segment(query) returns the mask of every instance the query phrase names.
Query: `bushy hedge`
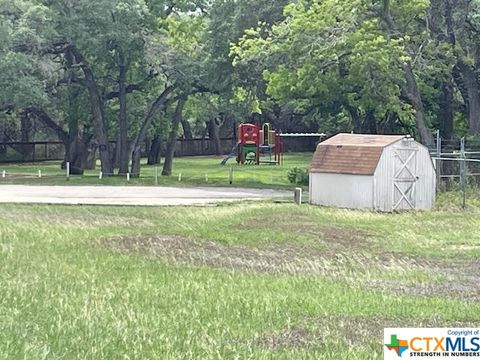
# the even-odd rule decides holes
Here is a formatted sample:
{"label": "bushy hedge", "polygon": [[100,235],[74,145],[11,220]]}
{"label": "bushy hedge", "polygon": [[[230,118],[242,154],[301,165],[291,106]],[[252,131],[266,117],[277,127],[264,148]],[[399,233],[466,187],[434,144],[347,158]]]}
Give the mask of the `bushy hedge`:
{"label": "bushy hedge", "polygon": [[308,169],[304,169],[299,167],[295,167],[288,171],[288,178],[290,183],[300,185],[308,185],[309,183],[309,174]]}

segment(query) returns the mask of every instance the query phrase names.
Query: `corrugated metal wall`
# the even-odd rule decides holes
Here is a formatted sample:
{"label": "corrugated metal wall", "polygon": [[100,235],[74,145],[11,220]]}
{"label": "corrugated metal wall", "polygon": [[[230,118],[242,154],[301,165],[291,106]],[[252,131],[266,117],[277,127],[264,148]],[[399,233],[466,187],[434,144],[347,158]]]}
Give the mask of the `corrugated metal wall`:
{"label": "corrugated metal wall", "polygon": [[[374,176],[365,176],[342,174],[316,173],[310,174],[310,200],[312,204],[359,209],[369,209],[389,212],[394,210],[395,203],[394,198],[394,179],[397,172],[402,169],[402,162],[397,159],[403,150],[405,154],[416,152],[415,161],[410,161],[409,165],[412,171],[418,178],[414,185],[415,189],[413,193],[414,199],[412,199],[416,209],[430,209],[434,206],[436,194],[436,178],[434,166],[427,148],[412,140],[407,142],[401,141],[388,146],[384,149]],[[407,202],[402,201],[396,210],[412,210]],[[406,161],[405,156],[401,160]]]}
{"label": "corrugated metal wall", "polygon": [[344,174],[312,173],[310,176],[310,200],[312,204],[327,206],[331,206],[347,208],[368,209],[372,209],[373,205],[373,176],[352,175]]}
{"label": "corrugated metal wall", "polygon": [[[402,153],[403,149],[409,149],[413,152],[416,152],[416,160],[407,164],[418,178],[415,184],[414,197],[413,201],[416,209],[430,209],[434,206],[436,195],[436,179],[435,170],[428,149],[415,141],[411,140],[407,142],[400,141],[385,148],[375,173],[374,182],[375,189],[374,196],[375,209],[381,211],[393,211],[395,206],[394,195],[394,178],[396,173],[400,170],[401,162],[396,159],[397,155]],[[403,201],[396,210],[411,210],[409,204]],[[403,157],[403,161],[407,160]]]}

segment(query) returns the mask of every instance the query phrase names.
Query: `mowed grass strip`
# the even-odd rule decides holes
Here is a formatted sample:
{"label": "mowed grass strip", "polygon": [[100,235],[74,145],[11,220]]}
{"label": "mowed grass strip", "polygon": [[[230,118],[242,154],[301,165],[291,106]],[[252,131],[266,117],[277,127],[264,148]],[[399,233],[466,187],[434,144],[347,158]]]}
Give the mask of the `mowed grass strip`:
{"label": "mowed grass strip", "polygon": [[480,218],[476,215],[442,212],[389,215],[292,205],[260,203],[203,208],[78,207],[1,205],[0,211],[0,357],[11,359],[61,359],[119,358],[206,359],[237,358],[272,359],[283,358],[342,359],[363,359],[382,358],[382,327],[397,326],[467,326],[477,324],[480,319],[478,268]]}
{"label": "mowed grass strip", "polygon": [[[269,165],[238,165],[234,159],[230,160],[226,166],[221,166],[222,156],[203,156],[174,158],[173,173],[171,177],[159,176],[158,181],[159,185],[190,186],[194,185],[211,186],[229,186],[230,170],[233,169],[233,186],[241,187],[276,188],[293,188],[288,179],[288,171],[295,167],[307,169],[312,158],[313,153],[287,153],[284,157],[284,162],[281,166]],[[141,176],[127,181],[126,175],[99,178],[100,166],[95,170],[86,170],[84,176],[71,176],[70,181],[66,182],[66,171],[61,169],[59,161],[19,164],[0,164],[0,174],[5,169],[7,178],[0,178],[0,184],[63,185],[136,185],[151,186],[155,185],[155,175],[157,170],[161,176],[162,165],[147,166],[145,159],[142,163]],[[38,170],[41,170],[42,178],[38,178]]]}

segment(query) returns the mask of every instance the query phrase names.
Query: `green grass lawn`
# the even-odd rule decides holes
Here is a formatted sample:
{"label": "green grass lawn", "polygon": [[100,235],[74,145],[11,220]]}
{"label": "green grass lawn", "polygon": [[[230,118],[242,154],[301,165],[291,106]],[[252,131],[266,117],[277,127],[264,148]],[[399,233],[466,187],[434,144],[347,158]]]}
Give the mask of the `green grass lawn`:
{"label": "green grass lawn", "polygon": [[[159,177],[159,185],[188,186],[192,185],[229,186],[229,171],[233,166],[233,186],[248,187],[268,187],[279,188],[292,187],[287,178],[288,171],[295,167],[308,168],[313,154],[308,153],[290,153],[285,155],[284,163],[280,166],[268,165],[255,166],[251,165],[237,165],[233,158],[225,167],[220,165],[222,157],[203,157],[205,156],[178,158],[174,159],[173,175],[169,177]],[[33,164],[6,164],[0,165],[0,175],[5,169],[7,178],[0,178],[0,183],[19,184],[66,185],[66,172],[60,169],[59,162],[45,162]],[[75,185],[155,185],[155,179],[156,167],[146,165],[144,160],[140,178],[128,182],[125,176],[99,179],[100,166],[97,170],[86,171],[84,176],[72,176],[68,184]],[[38,170],[42,171],[42,178],[38,178]],[[162,165],[157,166],[161,174]]]}
{"label": "green grass lawn", "polygon": [[0,205],[0,359],[365,359],[383,358],[383,327],[415,327],[478,326],[480,319],[480,237],[478,212],[440,211],[406,214],[386,214],[267,203],[247,203],[200,208],[89,207]]}

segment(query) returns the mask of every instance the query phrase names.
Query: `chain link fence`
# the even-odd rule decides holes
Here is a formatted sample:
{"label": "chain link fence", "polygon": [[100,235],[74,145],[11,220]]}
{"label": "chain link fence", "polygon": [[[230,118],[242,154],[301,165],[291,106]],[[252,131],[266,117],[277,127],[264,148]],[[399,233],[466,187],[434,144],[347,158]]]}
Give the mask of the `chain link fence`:
{"label": "chain link fence", "polygon": [[53,160],[63,160],[65,153],[64,143],[60,142],[8,142],[4,143],[0,143],[0,163],[20,163],[37,162]]}
{"label": "chain link fence", "polygon": [[431,153],[435,164],[437,175],[437,190],[440,192],[448,192],[453,196],[451,200],[458,204],[465,209],[470,203],[476,206],[480,203],[480,141],[476,140],[463,139],[448,140],[442,139],[437,132],[436,144],[435,149],[431,149]]}

